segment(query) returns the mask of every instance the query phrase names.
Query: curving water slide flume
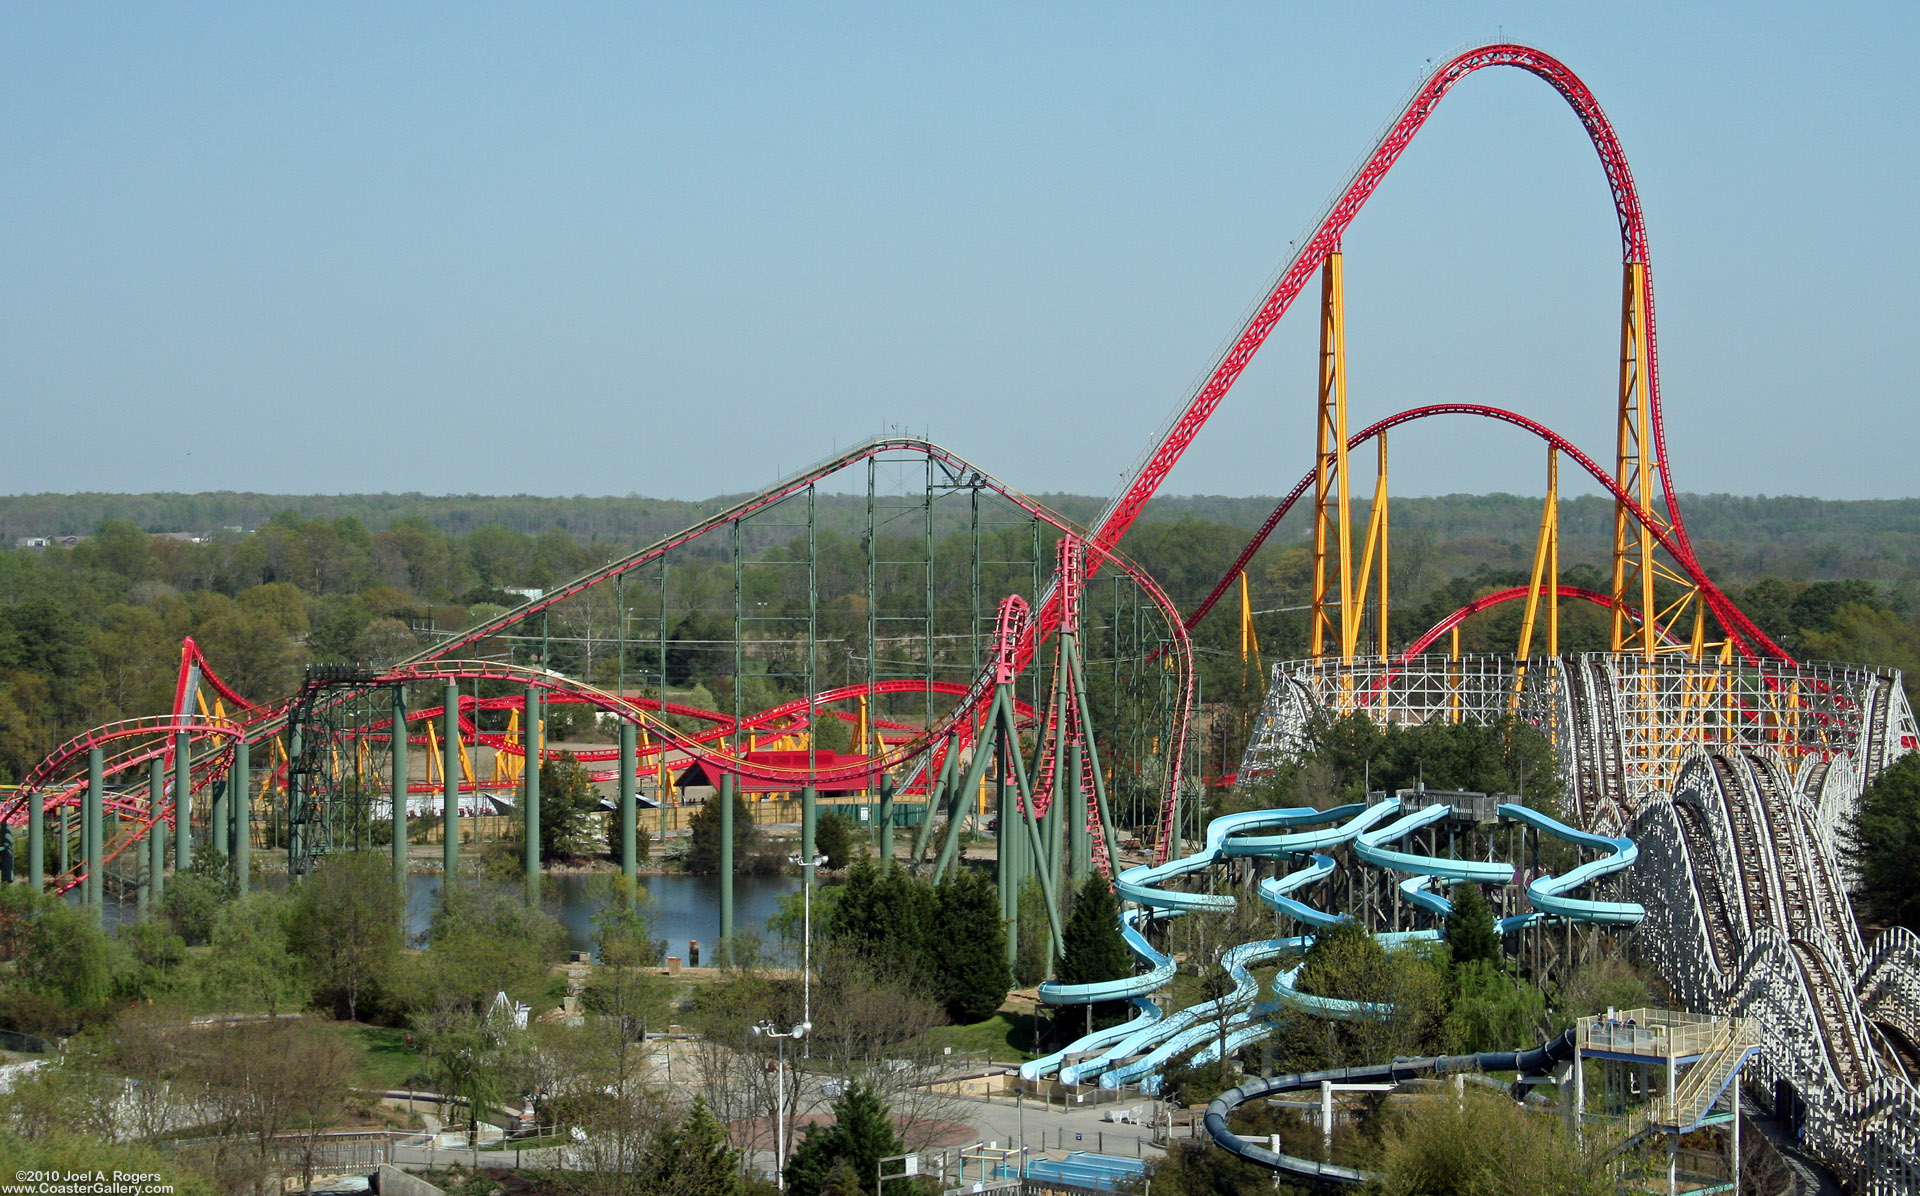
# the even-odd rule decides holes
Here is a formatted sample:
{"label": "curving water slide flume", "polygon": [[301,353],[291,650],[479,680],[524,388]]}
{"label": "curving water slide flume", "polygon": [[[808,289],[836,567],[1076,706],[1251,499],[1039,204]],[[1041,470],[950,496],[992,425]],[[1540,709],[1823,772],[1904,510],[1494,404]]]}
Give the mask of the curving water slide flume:
{"label": "curving water slide flume", "polygon": [[[1151,996],[1172,981],[1177,965],[1146,937],[1152,921],[1233,907],[1233,894],[1195,893],[1165,886],[1229,859],[1305,862],[1303,867],[1260,881],[1255,892],[1268,907],[1316,931],[1349,917],[1308,904],[1296,895],[1332,877],[1339,866],[1329,852],[1350,844],[1357,864],[1407,875],[1398,888],[1413,906],[1441,919],[1452,912],[1451,900],[1430,888],[1436,883],[1510,884],[1516,875],[1512,864],[1421,854],[1392,845],[1446,817],[1451,807],[1440,801],[1407,811],[1400,796],[1368,803],[1352,803],[1322,811],[1300,806],[1227,815],[1210,822],[1202,848],[1186,857],[1126,870],[1115,881],[1122,902],[1121,935],[1146,968],[1132,977],[1076,985],[1042,984],[1040,1000],[1055,1007],[1128,1000],[1136,1011],[1127,1022],[1082,1036],[1064,1048],[1022,1065],[1021,1077],[1031,1082],[1056,1073],[1064,1084],[1095,1080],[1106,1090],[1137,1082],[1147,1091],[1156,1091],[1165,1064],[1189,1054],[1200,1064],[1269,1036],[1277,1025],[1272,1015],[1283,1008],[1320,1017],[1354,1020],[1391,1016],[1390,1006],[1298,991],[1299,965],[1278,975],[1264,1002],[1253,969],[1278,959],[1303,956],[1315,940],[1312,933],[1256,940],[1231,948],[1221,960],[1233,987],[1220,998],[1168,1013]],[[1633,924],[1645,914],[1638,904],[1569,896],[1572,892],[1631,866],[1638,854],[1633,841],[1583,832],[1519,803],[1502,803],[1497,814],[1599,855],[1563,874],[1538,877],[1526,887],[1531,911],[1499,921],[1503,934],[1545,923]],[[1441,929],[1377,933],[1376,938],[1389,950],[1438,941]]]}

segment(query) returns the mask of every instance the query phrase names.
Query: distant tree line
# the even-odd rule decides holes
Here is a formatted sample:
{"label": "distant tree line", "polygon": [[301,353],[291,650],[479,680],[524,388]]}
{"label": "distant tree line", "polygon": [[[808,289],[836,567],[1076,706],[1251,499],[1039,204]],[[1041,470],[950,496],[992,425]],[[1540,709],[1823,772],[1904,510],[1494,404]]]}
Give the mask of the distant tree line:
{"label": "distant tree line", "polygon": [[[630,550],[657,532],[653,524],[582,535],[564,515],[570,504],[651,500],[419,500],[461,504],[458,521],[386,496],[338,514],[319,499],[300,501],[322,514],[272,513],[247,534],[218,534],[205,544],[158,536],[129,519],[105,519],[74,549],[0,549],[0,780],[18,776],[56,743],[85,727],[167,708],[181,637],[193,635],[219,673],[244,693],[269,700],[292,692],[306,663],[394,661],[424,645],[427,631],[455,631]],[[819,602],[809,603],[806,570],[782,567],[805,559],[806,538],[789,524],[755,529],[740,601],[754,614],[736,651],[731,563],[718,548],[677,557],[664,582],[652,577],[629,586],[624,620],[609,586],[568,601],[500,647],[514,657],[607,686],[665,662],[666,684],[723,710],[761,708],[800,694],[809,675],[819,687],[857,680],[871,616],[893,630],[928,616],[924,533],[888,531],[874,547],[885,568],[866,609],[867,546],[838,511],[844,496],[823,495],[814,571]],[[1915,578],[1908,567],[1831,554],[1804,563],[1807,577],[1763,576],[1731,590],[1761,626],[1797,655],[1920,669]],[[1396,505],[1391,640],[1396,647],[1474,597],[1526,582],[1531,534],[1496,548],[1463,516],[1434,535]],[[1192,516],[1242,500],[1166,500],[1123,543],[1184,611],[1197,605],[1241,549],[1245,529]],[[1263,670],[1241,660],[1232,601],[1195,631],[1201,699],[1216,710],[1201,757],[1207,772],[1232,771],[1267,682]],[[1307,547],[1290,539],[1270,543],[1248,566],[1264,662],[1305,654],[1311,574]],[[970,671],[982,625],[974,616],[970,534],[950,521],[936,531],[932,587],[936,672],[957,678]],[[1036,557],[1043,577],[1051,569],[1052,536],[1012,525],[982,532],[982,598],[1033,590]],[[1829,518],[1869,531],[1849,505],[1727,500],[1721,505],[1779,521],[1808,544]],[[1123,653],[1133,613],[1100,584],[1085,606],[1088,657],[1107,663]],[[1462,627],[1463,650],[1512,652],[1522,611],[1511,603]],[[1097,724],[1131,725],[1124,669],[1089,669]],[[1563,651],[1605,647],[1606,611],[1568,601],[1560,619]],[[1584,561],[1566,547],[1562,581],[1605,589],[1599,553]],[[550,732],[582,730],[591,717],[581,707],[553,706]],[[1739,556],[1701,549],[1724,583],[1740,577]],[[500,503],[531,530],[471,521]],[[659,526],[678,525],[706,508],[658,508]],[[1500,498],[1431,500],[1458,514]],[[1886,506],[1887,535],[1904,535],[1903,506]],[[823,746],[844,746],[846,726],[827,719]],[[623,655],[609,645],[620,627],[639,642]],[[816,657],[804,653],[808,611],[815,611]],[[1118,802],[1128,812],[1145,798],[1120,792]],[[1826,576],[1853,560],[1860,576]],[[1695,521],[1720,508],[1703,499]],[[104,496],[85,496],[100,511],[112,506]],[[1116,768],[1122,790],[1135,770]]]}

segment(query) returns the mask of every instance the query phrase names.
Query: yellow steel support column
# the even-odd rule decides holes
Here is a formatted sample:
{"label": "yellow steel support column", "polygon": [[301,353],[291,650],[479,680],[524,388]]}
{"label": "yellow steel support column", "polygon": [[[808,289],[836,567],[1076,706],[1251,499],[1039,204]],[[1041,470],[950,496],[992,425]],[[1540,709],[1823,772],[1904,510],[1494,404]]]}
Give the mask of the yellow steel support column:
{"label": "yellow steel support column", "polygon": [[1378,438],[1378,473],[1358,575],[1352,591],[1351,618],[1346,618],[1348,605],[1343,591],[1343,655],[1350,659],[1357,651],[1357,642],[1366,593],[1372,584],[1374,563],[1377,554],[1380,566],[1378,588],[1379,610],[1378,654],[1384,659],[1387,655],[1387,624],[1388,483],[1386,438],[1383,432]]}
{"label": "yellow steel support column", "polygon": [[1260,649],[1251,608],[1249,582],[1244,570],[1239,576],[1240,612],[1240,651],[1243,667],[1243,688],[1246,682],[1250,664],[1256,674],[1260,672],[1259,665]]}
{"label": "yellow steel support column", "polygon": [[1462,721],[1463,714],[1461,692],[1462,679],[1459,665],[1461,653],[1460,630],[1457,624],[1450,631],[1449,668],[1451,723],[1457,724]]}
{"label": "yellow steel support column", "polygon": [[[1353,601],[1348,469],[1342,253],[1329,253],[1322,268],[1322,313],[1316,437],[1316,469],[1310,657],[1321,657],[1328,632],[1334,633],[1344,657],[1351,657],[1358,634]],[[1336,542],[1341,625],[1335,630],[1328,610],[1329,590],[1327,559],[1330,538]]]}
{"label": "yellow steel support column", "polygon": [[[1627,262],[1624,268],[1619,385],[1616,480],[1624,492],[1636,500],[1642,509],[1652,514],[1655,478],[1661,467],[1652,436],[1649,372],[1646,361],[1645,263]],[[1638,651],[1649,661],[1656,652],[1654,592],[1654,532],[1635,519],[1626,504],[1616,501],[1615,514],[1610,645],[1614,651]],[[1629,627],[1630,618],[1638,618],[1638,632]]]}
{"label": "yellow steel support column", "polygon": [[1547,606],[1547,656],[1558,656],[1557,584],[1558,580],[1557,524],[1557,449],[1549,447],[1547,492],[1537,539],[1530,584],[1516,651],[1517,660],[1524,662],[1530,655],[1538,608],[1544,596]]}
{"label": "yellow steel support column", "polygon": [[1384,662],[1389,655],[1389,631],[1390,627],[1388,586],[1389,568],[1390,525],[1388,499],[1388,453],[1386,432],[1378,435],[1378,475],[1375,504],[1379,514],[1379,556],[1377,629],[1378,633],[1378,654]]}

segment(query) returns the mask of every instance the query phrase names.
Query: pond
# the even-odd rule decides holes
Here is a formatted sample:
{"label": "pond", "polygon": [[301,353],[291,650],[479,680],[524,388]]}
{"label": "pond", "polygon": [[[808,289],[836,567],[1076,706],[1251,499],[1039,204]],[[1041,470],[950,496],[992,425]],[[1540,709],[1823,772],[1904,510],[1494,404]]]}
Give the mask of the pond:
{"label": "pond", "polygon": [[[690,940],[699,942],[702,963],[712,964],[719,939],[719,877],[665,874],[639,877],[652,901],[652,935],[667,941],[667,954],[690,961]],[[605,904],[609,873],[592,875],[566,874],[547,877],[543,906],[566,926],[569,951],[593,950],[593,915]],[[766,921],[776,912],[783,896],[800,891],[802,880],[794,876],[740,876],[734,882],[735,931],[765,934]],[[405,928],[410,942],[424,941],[439,900],[441,877],[437,874],[410,874]],[[107,901],[105,913],[109,927],[133,921],[137,914],[133,901]],[[284,891],[288,878],[283,874],[265,876],[255,882],[275,891]],[[519,891],[517,885],[501,884],[503,890]],[[78,892],[68,894],[68,901],[78,902]],[[773,954],[777,946],[768,942],[766,950]]]}
{"label": "pond", "polygon": [[[712,963],[719,938],[719,877],[678,874],[643,875],[639,879],[652,900],[652,935],[667,941],[667,954],[690,961],[689,941],[699,941],[702,963]],[[570,951],[587,951],[593,949],[593,916],[606,902],[608,874],[591,875],[567,874],[547,877],[543,906],[566,926]],[[764,934],[767,920],[776,912],[782,896],[800,891],[801,878],[790,876],[758,877],[740,876],[734,882],[734,931]],[[441,880],[439,874],[417,874],[410,877],[407,924],[410,940],[425,936],[440,898]]]}

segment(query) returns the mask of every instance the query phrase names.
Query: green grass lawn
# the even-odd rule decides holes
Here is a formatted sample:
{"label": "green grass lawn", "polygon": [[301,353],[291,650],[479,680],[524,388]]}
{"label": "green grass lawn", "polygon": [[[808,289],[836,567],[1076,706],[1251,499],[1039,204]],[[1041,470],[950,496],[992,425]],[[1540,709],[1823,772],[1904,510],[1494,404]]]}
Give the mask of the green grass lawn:
{"label": "green grass lawn", "polygon": [[995,1060],[1024,1060],[1034,1057],[1032,1046],[1036,1021],[1031,1015],[1000,1012],[987,1020],[969,1025],[953,1025],[935,1028],[922,1037],[921,1043],[936,1050],[950,1046],[955,1051],[989,1051]]}
{"label": "green grass lawn", "polygon": [[360,1087],[370,1089],[406,1089],[408,1077],[430,1070],[427,1063],[406,1041],[407,1031],[401,1028],[373,1026],[357,1023],[338,1023],[337,1028],[349,1046],[363,1057],[355,1082]]}

